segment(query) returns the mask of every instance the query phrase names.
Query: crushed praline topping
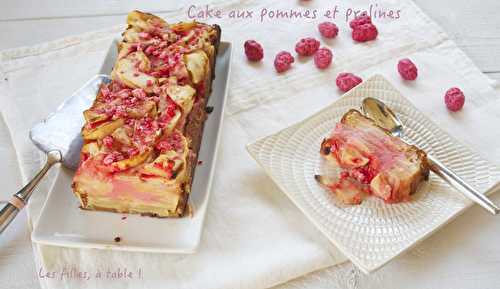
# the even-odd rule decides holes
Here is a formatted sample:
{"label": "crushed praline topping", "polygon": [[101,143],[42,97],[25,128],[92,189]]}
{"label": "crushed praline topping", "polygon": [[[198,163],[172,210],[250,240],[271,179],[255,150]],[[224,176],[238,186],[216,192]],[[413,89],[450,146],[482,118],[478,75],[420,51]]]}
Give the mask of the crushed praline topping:
{"label": "crushed praline topping", "polygon": [[[153,19],[142,31],[131,32],[122,43],[124,53],[120,52],[120,60],[125,60],[117,71],[121,77],[113,77],[111,83],[103,84],[93,105],[85,114],[87,120],[83,134],[96,133],[91,139],[98,145],[92,152],[82,151],[82,161],[96,159],[100,165],[111,166],[118,162],[126,161],[130,164],[122,164],[121,169],[127,169],[134,166],[135,162],[143,162],[150,152],[154,153],[150,159],[170,151],[183,153],[183,136],[174,127],[184,124],[182,108],[172,98],[163,92],[168,85],[191,85],[196,89],[198,94],[204,94],[204,83],[192,84],[186,65],[184,55],[199,49],[204,49],[206,44],[210,42],[210,33],[213,27],[195,22],[170,25]],[[170,170],[174,164],[170,161],[165,163],[155,163],[155,167]],[[122,75],[128,75],[128,79]]]}

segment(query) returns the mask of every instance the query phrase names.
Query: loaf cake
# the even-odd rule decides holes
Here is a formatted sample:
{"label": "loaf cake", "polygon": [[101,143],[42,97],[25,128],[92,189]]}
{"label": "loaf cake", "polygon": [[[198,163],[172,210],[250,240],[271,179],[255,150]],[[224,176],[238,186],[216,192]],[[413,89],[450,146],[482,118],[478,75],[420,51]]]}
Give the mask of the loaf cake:
{"label": "loaf cake", "polygon": [[218,26],[192,22],[169,24],[159,17],[138,11],[133,11],[127,15],[127,27],[118,46],[118,54],[109,83],[102,84],[92,106],[84,112],[85,123],[82,129],[83,145],[80,156],[80,162],[73,181],[73,191],[78,198],[82,209],[130,213],[161,217],[179,217],[185,214],[193,178],[206,115],[206,103],[211,91],[211,83],[214,76],[215,59],[220,39],[220,30]]}
{"label": "loaf cake", "polygon": [[415,146],[407,144],[397,137],[392,136],[388,131],[376,125],[374,121],[364,116],[358,110],[349,110],[337,124],[328,138],[324,139],[321,145],[320,154],[328,161],[340,167],[342,171],[338,179],[322,176],[315,176],[318,181],[332,190],[345,204],[357,204],[361,202],[364,194],[372,194],[388,203],[395,203],[409,200],[411,195],[416,191],[420,183],[428,178],[429,170],[426,153]]}

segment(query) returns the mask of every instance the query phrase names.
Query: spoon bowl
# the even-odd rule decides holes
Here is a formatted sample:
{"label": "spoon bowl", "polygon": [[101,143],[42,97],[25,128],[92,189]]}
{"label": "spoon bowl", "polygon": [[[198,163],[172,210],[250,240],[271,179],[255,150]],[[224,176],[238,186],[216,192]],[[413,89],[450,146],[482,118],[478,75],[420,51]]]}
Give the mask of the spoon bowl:
{"label": "spoon bowl", "polygon": [[362,111],[365,115],[374,120],[376,124],[391,132],[392,135],[399,137],[403,137],[403,124],[393,111],[381,101],[375,98],[367,97],[362,102]]}

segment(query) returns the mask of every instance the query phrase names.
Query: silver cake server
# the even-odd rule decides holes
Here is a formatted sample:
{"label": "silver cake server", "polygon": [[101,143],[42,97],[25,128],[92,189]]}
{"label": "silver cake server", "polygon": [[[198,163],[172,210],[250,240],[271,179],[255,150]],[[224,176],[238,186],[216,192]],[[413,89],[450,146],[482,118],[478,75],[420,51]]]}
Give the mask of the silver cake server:
{"label": "silver cake server", "polygon": [[80,134],[81,128],[84,124],[83,111],[91,106],[101,83],[110,81],[109,76],[100,74],[92,78],[81,88],[59,106],[56,111],[43,121],[35,125],[30,131],[30,138],[35,145],[42,151],[46,153],[46,162],[42,169],[19,191],[13,195],[11,199],[0,211],[0,233],[2,233],[28,201],[33,191],[41,180],[52,166],[57,163],[61,163],[65,166],[71,169],[76,169],[78,165],[80,152],[83,141]]}
{"label": "silver cake server", "polygon": [[50,168],[57,163],[61,163],[65,166],[71,169],[76,169],[78,165],[80,151],[82,146],[81,129],[84,123],[83,111],[91,106],[94,100],[101,83],[111,81],[108,75],[112,70],[114,61],[117,57],[117,48],[118,40],[113,40],[114,45],[111,45],[98,74],[91,79],[72,95],[68,98],[57,108],[56,112],[50,115],[43,121],[34,126],[30,131],[30,138],[37,147],[47,155],[47,159],[43,168],[20,191],[13,195],[11,199],[0,211],[0,233],[2,233],[28,201],[34,189]]}

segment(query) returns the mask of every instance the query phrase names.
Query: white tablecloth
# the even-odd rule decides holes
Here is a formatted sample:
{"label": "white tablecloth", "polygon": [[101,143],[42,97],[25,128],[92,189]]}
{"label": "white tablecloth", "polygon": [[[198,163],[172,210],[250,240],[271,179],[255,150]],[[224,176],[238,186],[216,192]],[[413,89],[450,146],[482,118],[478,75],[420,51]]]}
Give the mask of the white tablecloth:
{"label": "white tablecloth", "polygon": [[[249,20],[216,19],[208,21],[220,23],[224,40],[233,42],[235,48],[232,80],[217,169],[200,251],[193,255],[144,254],[34,245],[35,271],[59,271],[67,267],[90,272],[123,269],[135,270],[141,268],[144,275],[142,279],[120,280],[92,279],[88,280],[47,278],[40,279],[44,288],[266,288],[323,268],[343,262],[344,258],[301,214],[245,152],[244,145],[302,119],[340,97],[334,79],[339,72],[352,71],[366,78],[375,73],[381,73],[393,82],[416,106],[463,142],[481,152],[491,161],[498,163],[500,133],[495,124],[500,122],[500,101],[493,85],[437,26],[431,21],[410,1],[378,1],[378,7],[401,9],[401,18],[397,20],[375,20],[380,32],[377,41],[358,45],[351,40],[348,25],[341,16],[335,20],[341,31],[335,40],[322,42],[333,49],[335,59],[332,67],[325,71],[318,71],[310,59],[297,59],[292,71],[277,76],[272,65],[273,56],[281,50],[293,51],[294,44],[300,37],[313,36],[319,38],[316,26],[323,18],[312,20],[266,20],[261,23],[257,17]],[[123,26],[67,38],[45,44],[0,52],[0,108],[5,125],[0,135],[9,167],[0,167],[19,178],[14,170],[12,148],[15,152],[23,182],[27,181],[43,163],[43,157],[27,139],[29,128],[48,114],[66,97],[97,72],[112,38],[117,36]],[[419,247],[395,261],[403,267],[384,269],[369,278],[350,265],[335,267],[286,284],[282,288],[316,288],[357,287],[359,282],[382,283],[395,272],[404,272],[394,278],[407,278],[430,253]],[[321,12],[333,7],[330,1],[293,2],[256,0],[252,1],[226,1],[218,6],[226,11],[236,8],[247,9],[317,9]],[[53,170],[35,193],[28,207],[29,227],[35,224],[56,170]],[[457,85],[466,93],[466,107],[459,113],[449,113],[443,103],[444,90]],[[249,65],[242,52],[242,44],[247,39],[256,39],[265,47],[265,59],[261,64]],[[408,56],[418,65],[420,74],[416,82],[402,82],[396,70],[397,60]],[[29,242],[23,237],[23,244],[6,249],[29,264],[31,256],[25,252]],[[366,8],[368,4],[360,0],[336,3],[342,12],[352,7]],[[161,15],[172,21],[186,19],[186,10]],[[12,191],[0,191],[0,197],[6,199]],[[31,273],[28,287],[38,275]],[[500,256],[499,249],[486,247],[482,250],[494,250]],[[383,284],[387,288],[396,283]]]}

